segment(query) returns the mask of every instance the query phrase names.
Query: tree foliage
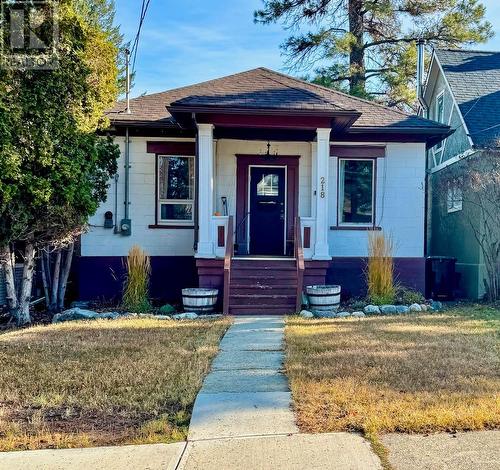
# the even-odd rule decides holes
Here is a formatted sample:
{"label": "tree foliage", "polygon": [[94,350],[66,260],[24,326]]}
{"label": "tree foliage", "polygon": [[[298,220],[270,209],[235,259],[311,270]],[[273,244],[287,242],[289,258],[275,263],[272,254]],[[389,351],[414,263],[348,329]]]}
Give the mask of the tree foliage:
{"label": "tree foliage", "polygon": [[415,41],[422,39],[432,46],[447,47],[456,47],[485,41],[492,36],[492,25],[485,20],[485,7],[477,0],[263,0],[263,8],[255,12],[255,21],[266,24],[280,22],[293,33],[282,46],[291,66],[297,68],[314,68],[315,74],[313,81],[367,98],[382,96],[384,101],[390,105],[411,104],[415,102],[414,81],[416,65]]}
{"label": "tree foliage", "polygon": [[31,247],[70,243],[76,234],[81,233],[89,216],[93,214],[106,196],[109,177],[116,172],[116,160],[120,152],[110,138],[100,138],[95,132],[108,126],[103,114],[116,100],[119,84],[117,33],[111,22],[103,23],[90,14],[94,7],[113,6],[108,0],[59,0],[57,4],[59,35],[57,47],[58,67],[52,70],[0,69],[0,247],[3,253],[10,252],[12,241],[23,241]]}

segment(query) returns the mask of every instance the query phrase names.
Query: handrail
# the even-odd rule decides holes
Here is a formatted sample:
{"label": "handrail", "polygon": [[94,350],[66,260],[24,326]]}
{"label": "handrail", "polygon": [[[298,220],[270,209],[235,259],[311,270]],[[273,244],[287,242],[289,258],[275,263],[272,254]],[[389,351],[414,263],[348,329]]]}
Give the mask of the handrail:
{"label": "handrail", "polygon": [[223,314],[227,315],[229,312],[230,278],[231,270],[231,262],[234,255],[234,228],[233,216],[228,216],[227,232],[225,249],[224,266],[224,282],[223,305]]}
{"label": "handrail", "polygon": [[294,238],[294,247],[297,270],[297,285],[296,308],[296,312],[300,311],[302,304],[303,283],[305,267],[303,248],[302,235],[302,230],[300,217],[295,217]]}
{"label": "handrail", "polygon": [[[237,224],[234,232],[235,234],[235,244],[239,246],[240,240],[239,233],[240,229],[243,225],[248,219],[250,215],[250,211],[248,211],[244,216]],[[245,237],[244,236],[246,242],[246,235]]]}

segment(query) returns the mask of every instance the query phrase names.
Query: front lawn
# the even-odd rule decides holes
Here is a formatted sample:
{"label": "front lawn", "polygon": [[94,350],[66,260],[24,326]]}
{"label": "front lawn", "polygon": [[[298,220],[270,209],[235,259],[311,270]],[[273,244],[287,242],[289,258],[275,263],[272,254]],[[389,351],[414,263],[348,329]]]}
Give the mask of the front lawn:
{"label": "front lawn", "polygon": [[295,409],[300,429],[305,432],[360,431],[369,436],[384,432],[422,432],[485,429],[500,427],[500,310],[482,306],[471,306],[449,310],[442,313],[356,319],[312,320],[289,317],[286,330],[287,354],[286,369],[290,379]]}
{"label": "front lawn", "polygon": [[226,318],[212,321],[164,321],[152,319],[125,319],[112,321],[74,322],[15,331],[0,335],[0,451],[62,447],[77,447],[134,443],[171,442],[185,439],[194,400],[213,359],[217,352],[220,338],[229,326],[230,320]]}

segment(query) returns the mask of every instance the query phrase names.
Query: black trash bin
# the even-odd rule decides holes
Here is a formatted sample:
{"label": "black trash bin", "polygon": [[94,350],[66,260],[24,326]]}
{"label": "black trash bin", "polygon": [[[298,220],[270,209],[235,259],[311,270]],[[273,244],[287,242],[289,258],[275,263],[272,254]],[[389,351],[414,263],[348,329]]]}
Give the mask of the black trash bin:
{"label": "black trash bin", "polygon": [[427,296],[433,299],[446,300],[453,300],[456,283],[456,258],[439,256],[432,256],[427,258],[426,262]]}

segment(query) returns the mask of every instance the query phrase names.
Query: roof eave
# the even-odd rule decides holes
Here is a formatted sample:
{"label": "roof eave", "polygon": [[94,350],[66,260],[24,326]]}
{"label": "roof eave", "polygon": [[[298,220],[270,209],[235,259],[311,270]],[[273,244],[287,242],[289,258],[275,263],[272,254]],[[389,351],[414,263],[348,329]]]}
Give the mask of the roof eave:
{"label": "roof eave", "polygon": [[257,115],[279,115],[316,116],[330,117],[343,116],[353,116],[357,118],[362,115],[359,111],[353,110],[318,110],[291,108],[284,108],[244,107],[220,106],[201,106],[179,105],[165,106],[170,114],[181,113],[205,113],[209,114],[213,113],[236,114],[247,114],[251,113]]}

